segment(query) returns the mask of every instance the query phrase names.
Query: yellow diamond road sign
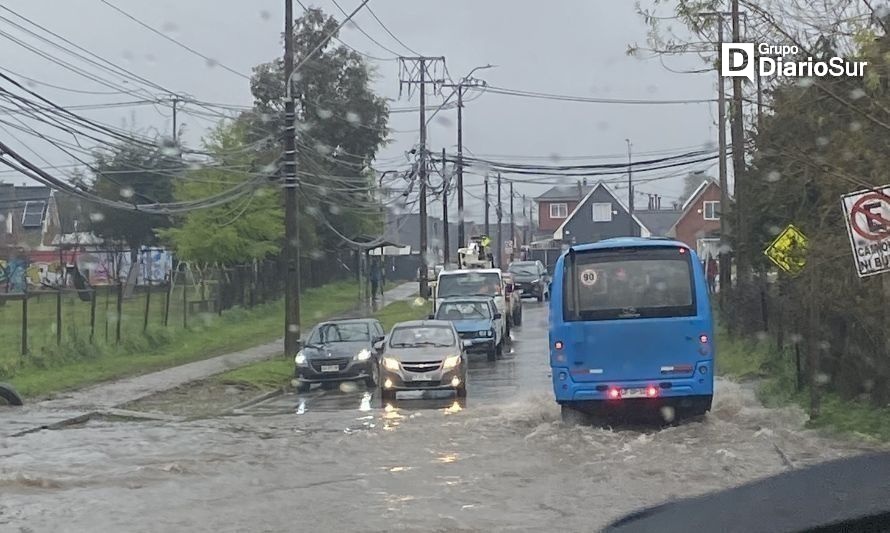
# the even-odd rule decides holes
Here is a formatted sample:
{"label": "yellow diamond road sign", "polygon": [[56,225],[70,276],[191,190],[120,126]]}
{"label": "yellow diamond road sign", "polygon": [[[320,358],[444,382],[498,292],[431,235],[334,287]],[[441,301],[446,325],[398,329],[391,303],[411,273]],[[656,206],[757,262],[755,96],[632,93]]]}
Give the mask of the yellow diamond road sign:
{"label": "yellow diamond road sign", "polygon": [[764,254],[780,268],[786,272],[793,274],[797,274],[802,270],[806,263],[805,255],[808,242],[808,238],[797,228],[793,225],[789,224],[764,251]]}

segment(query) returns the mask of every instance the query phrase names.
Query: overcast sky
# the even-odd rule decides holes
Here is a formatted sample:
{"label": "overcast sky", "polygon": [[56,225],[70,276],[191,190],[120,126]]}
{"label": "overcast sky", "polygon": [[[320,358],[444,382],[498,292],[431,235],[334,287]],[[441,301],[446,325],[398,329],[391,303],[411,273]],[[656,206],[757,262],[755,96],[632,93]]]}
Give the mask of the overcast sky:
{"label": "overcast sky", "polygon": [[[409,1],[371,0],[370,6],[391,32],[417,53],[446,57],[449,73],[457,80],[475,66],[492,64],[498,67],[476,73],[493,85],[531,91],[625,99],[693,99],[714,97],[715,74],[673,74],[657,59],[643,60],[626,56],[628,43],[645,43],[646,29],[630,1],[600,0],[564,0],[549,3],[527,0],[444,1],[416,0]],[[464,115],[464,142],[469,152],[504,161],[517,161],[514,156],[596,156],[613,154],[624,160],[626,137],[632,140],[634,154],[701,146],[716,141],[713,104],[631,105],[576,103],[521,98],[488,93],[467,104]],[[100,0],[37,1],[33,0],[3,0],[3,5],[88,50],[170,90],[210,102],[251,105],[248,81],[206,61],[127,19]],[[249,74],[252,66],[280,56],[284,3],[280,0],[107,0],[142,21],[240,73]],[[84,94],[72,91],[113,92],[9,40],[8,35],[92,73],[100,71],[0,19],[2,68],[69,91],[35,84],[31,88],[65,106],[137,100],[132,94]],[[170,108],[145,105],[77,112],[110,124],[171,132]],[[366,10],[355,17],[356,24],[393,52],[377,46],[355,27],[345,28],[340,38],[356,49],[379,58],[394,58],[394,53],[413,54],[394,40]],[[405,160],[398,157],[417,143],[418,114],[412,112],[391,115],[392,142],[380,152],[379,167],[392,168]],[[417,105],[417,97],[399,99],[397,61],[373,61],[378,73],[374,89],[398,108]],[[454,151],[456,143],[456,111],[442,111],[430,125],[429,149]],[[11,130],[28,147],[54,165],[71,164],[70,157],[27,135]],[[682,189],[682,177],[639,185],[641,192],[677,197]],[[208,118],[183,114],[187,143],[195,145],[212,122]],[[698,57],[666,57],[665,64],[675,70],[703,68]],[[481,177],[467,176],[468,195],[481,195]],[[342,18],[332,0],[308,2]],[[535,196],[548,186],[520,185],[517,192]],[[358,0],[341,0],[340,5],[349,12],[359,4]],[[9,172],[0,172],[0,180],[22,182]],[[26,26],[8,11],[0,10],[0,16]],[[23,155],[45,164],[27,148]],[[710,162],[693,167],[715,171]],[[0,136],[10,141],[9,131],[0,130]],[[58,40],[32,27],[38,34]],[[442,99],[430,96],[430,104]]]}

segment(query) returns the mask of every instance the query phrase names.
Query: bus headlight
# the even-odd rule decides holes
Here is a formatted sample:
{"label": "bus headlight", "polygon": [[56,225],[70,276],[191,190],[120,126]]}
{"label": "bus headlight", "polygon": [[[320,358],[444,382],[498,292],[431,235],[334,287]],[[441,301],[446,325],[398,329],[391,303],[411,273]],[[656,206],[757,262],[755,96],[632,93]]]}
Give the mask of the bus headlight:
{"label": "bus headlight", "polygon": [[443,371],[447,371],[456,367],[460,362],[461,356],[459,355],[448,356],[444,361],[443,366]]}

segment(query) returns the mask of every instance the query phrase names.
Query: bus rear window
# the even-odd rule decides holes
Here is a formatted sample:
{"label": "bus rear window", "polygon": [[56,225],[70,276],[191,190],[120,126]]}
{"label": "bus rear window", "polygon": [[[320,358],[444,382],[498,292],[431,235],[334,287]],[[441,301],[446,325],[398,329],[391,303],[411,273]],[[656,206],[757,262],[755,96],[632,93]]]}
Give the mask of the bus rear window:
{"label": "bus rear window", "polygon": [[689,253],[682,253],[675,247],[667,248],[641,247],[585,252],[566,257],[564,283],[564,320],[569,321],[583,321],[688,316],[696,315],[695,290]]}

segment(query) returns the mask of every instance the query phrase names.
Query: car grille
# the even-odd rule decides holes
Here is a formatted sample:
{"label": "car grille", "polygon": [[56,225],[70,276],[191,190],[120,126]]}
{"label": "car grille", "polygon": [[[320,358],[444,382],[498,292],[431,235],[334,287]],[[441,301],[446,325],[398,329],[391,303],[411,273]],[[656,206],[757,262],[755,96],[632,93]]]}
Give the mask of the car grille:
{"label": "car grille", "polygon": [[407,371],[421,373],[437,370],[441,367],[442,361],[425,361],[421,362],[402,362],[402,368]]}
{"label": "car grille", "polygon": [[459,335],[461,339],[474,339],[476,336],[477,332],[473,331],[468,331],[470,332],[460,332]]}
{"label": "car grille", "polygon": [[347,366],[349,362],[349,358],[327,358],[325,359],[314,359],[310,361],[312,368],[317,372],[322,372],[321,366],[328,366],[337,365],[341,371]]}

